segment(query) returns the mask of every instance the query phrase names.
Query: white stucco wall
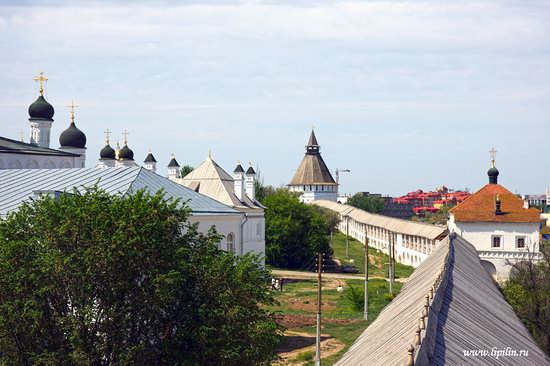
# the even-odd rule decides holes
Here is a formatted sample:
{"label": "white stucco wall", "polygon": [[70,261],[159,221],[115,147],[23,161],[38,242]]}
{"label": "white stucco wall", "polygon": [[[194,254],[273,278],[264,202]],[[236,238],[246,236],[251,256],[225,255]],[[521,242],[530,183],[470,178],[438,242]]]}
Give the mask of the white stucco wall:
{"label": "white stucco wall", "polygon": [[[494,265],[496,270],[495,277],[498,281],[504,281],[509,277],[512,266],[524,260],[527,260],[530,252],[535,254],[539,252],[539,223],[508,223],[486,222],[456,222],[452,213],[448,223],[450,232],[454,232],[462,237],[476,247],[480,260],[489,262]],[[501,236],[501,244],[500,248],[492,248],[492,238],[495,236]],[[516,242],[519,237],[525,237],[525,248],[517,248]],[[484,267],[488,268],[491,266],[484,263]]]}
{"label": "white stucco wall", "polygon": [[[198,227],[199,231],[205,233],[214,225],[217,232],[224,236],[217,248],[224,250],[228,250],[227,240],[228,234],[233,234],[235,253],[240,255],[246,253],[251,252],[259,254],[263,257],[265,252],[265,221],[263,216],[255,217],[249,217],[243,228],[244,236],[244,240],[241,247],[241,225],[244,218],[244,214],[238,214],[234,215],[223,215],[191,216],[189,220],[192,223],[199,223]],[[258,222],[260,225],[260,235],[256,235]]]}
{"label": "white stucco wall", "polygon": [[0,156],[0,169],[38,169],[69,168],[80,167],[78,161],[79,157],[72,157],[50,156],[45,155],[23,154],[1,153]]}
{"label": "white stucco wall", "polygon": [[294,186],[289,186],[289,190],[295,192],[302,192],[302,195],[300,196],[300,200],[305,203],[309,203],[315,200],[325,200],[332,201],[336,202],[338,195],[338,187],[334,185],[304,185],[306,186],[299,185]]}

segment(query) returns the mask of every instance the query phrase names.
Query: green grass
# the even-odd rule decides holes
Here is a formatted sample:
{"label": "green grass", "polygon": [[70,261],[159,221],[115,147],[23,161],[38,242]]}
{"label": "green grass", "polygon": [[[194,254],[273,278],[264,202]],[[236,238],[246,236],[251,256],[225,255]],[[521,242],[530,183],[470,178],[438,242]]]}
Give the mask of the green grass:
{"label": "green grass", "polygon": [[[349,240],[349,258],[346,258],[346,244],[345,235],[339,233],[335,233],[333,239],[332,245],[334,253],[334,258],[338,259],[342,265],[349,264],[353,265],[358,268],[359,273],[364,273],[364,261],[365,257],[363,244],[356,240],[350,237]],[[374,248],[369,247],[369,257],[374,258],[375,266],[369,261],[369,275],[373,276],[388,277],[388,270],[389,256]],[[405,278],[410,276],[414,270],[413,267],[397,263],[395,264],[395,278]],[[350,263],[349,259],[353,259],[353,263]]]}
{"label": "green grass", "polygon": [[[338,360],[370,323],[390,301],[387,297],[389,286],[386,280],[378,279],[369,280],[369,322],[362,320],[363,314],[363,308],[354,306],[354,302],[349,298],[350,287],[352,286],[359,291],[362,299],[364,282],[360,280],[349,280],[341,281],[345,291],[338,293],[336,289],[337,281],[327,280],[323,282],[322,304],[332,307],[329,309],[323,309],[322,318],[353,320],[353,322],[346,324],[332,324],[324,321],[322,332],[329,334],[345,345],[344,349],[336,355],[323,359],[323,365],[331,365]],[[316,280],[302,280],[294,283],[287,283],[284,287],[284,291],[274,293],[280,305],[267,307],[269,310],[285,314],[297,314],[314,316],[316,311],[317,293]],[[315,334],[315,325],[298,328],[291,328],[290,330]],[[395,295],[400,291],[402,284],[395,282],[394,287]],[[297,309],[297,304],[309,306]]]}
{"label": "green grass", "polygon": [[295,359],[295,360],[299,362],[303,362],[308,361],[313,359],[315,355],[315,352],[313,351],[307,351],[299,354],[298,355]]}

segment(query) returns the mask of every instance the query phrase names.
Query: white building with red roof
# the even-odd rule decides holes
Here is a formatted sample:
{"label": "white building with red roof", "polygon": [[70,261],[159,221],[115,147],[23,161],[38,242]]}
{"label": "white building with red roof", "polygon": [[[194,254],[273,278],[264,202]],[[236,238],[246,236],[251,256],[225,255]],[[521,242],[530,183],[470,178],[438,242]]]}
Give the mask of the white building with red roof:
{"label": "white building with red roof", "polygon": [[493,158],[491,167],[488,172],[489,183],[451,210],[448,224],[450,232],[454,232],[474,245],[484,268],[499,281],[506,280],[515,267],[519,266],[530,258],[538,258],[540,236],[539,232],[540,222],[540,210],[531,207],[519,197],[502,186],[498,184],[499,171],[495,167]]}

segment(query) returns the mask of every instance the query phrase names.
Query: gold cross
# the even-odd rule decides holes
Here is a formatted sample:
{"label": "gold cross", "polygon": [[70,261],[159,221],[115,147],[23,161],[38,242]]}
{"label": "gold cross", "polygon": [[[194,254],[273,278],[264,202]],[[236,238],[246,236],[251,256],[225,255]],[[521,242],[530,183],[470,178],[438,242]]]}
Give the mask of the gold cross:
{"label": "gold cross", "polygon": [[491,157],[491,162],[493,167],[495,166],[495,162],[497,150],[496,150],[493,146],[489,152]]}
{"label": "gold cross", "polygon": [[43,83],[47,81],[49,79],[44,75],[43,71],[40,71],[38,76],[36,76],[32,79],[39,83],[39,90],[40,96],[43,96]]}
{"label": "gold cross", "polygon": [[124,135],[124,143],[126,146],[128,141],[127,139],[127,135],[130,133],[126,130],[124,130],[122,134]]}
{"label": "gold cross", "polygon": [[70,105],[66,106],[70,109],[70,113],[71,123],[74,123],[75,111],[75,109],[79,107],[79,106],[74,104],[74,100],[72,100]]}
{"label": "gold cross", "polygon": [[109,144],[109,136],[112,131],[111,132],[108,128],[103,132],[105,133],[106,143]]}

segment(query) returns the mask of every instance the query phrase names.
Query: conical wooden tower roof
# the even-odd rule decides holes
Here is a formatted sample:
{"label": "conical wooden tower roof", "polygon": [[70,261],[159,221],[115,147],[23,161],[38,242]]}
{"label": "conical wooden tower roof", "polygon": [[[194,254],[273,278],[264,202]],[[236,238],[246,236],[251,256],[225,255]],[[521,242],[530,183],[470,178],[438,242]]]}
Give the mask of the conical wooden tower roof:
{"label": "conical wooden tower roof", "polygon": [[324,161],[320,154],[320,146],[313,130],[312,130],[306,149],[305,155],[289,185],[289,186],[296,185],[309,185],[313,184],[332,185],[337,185]]}

